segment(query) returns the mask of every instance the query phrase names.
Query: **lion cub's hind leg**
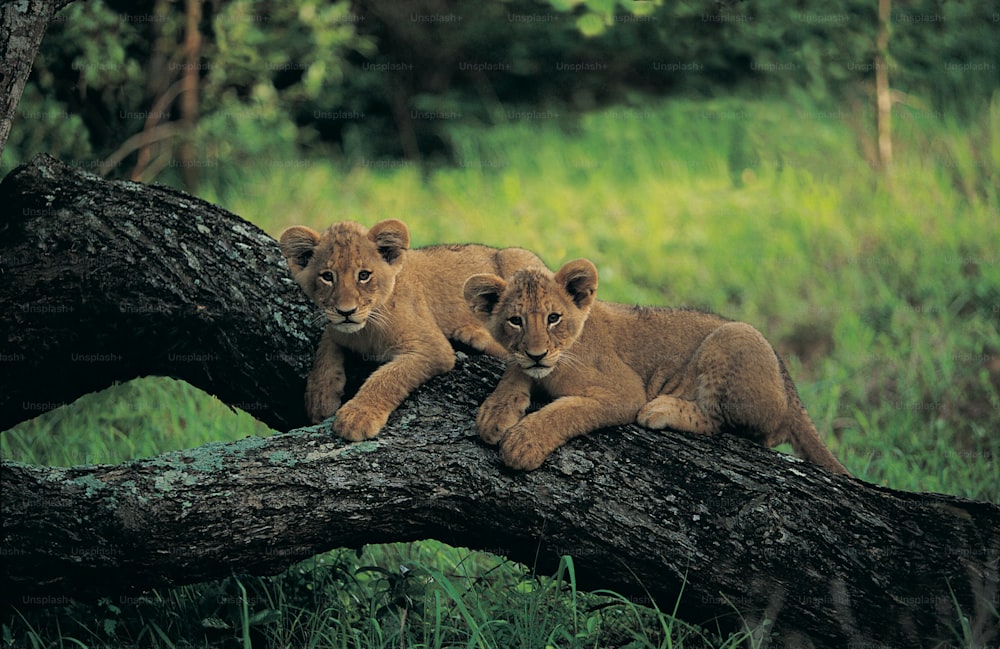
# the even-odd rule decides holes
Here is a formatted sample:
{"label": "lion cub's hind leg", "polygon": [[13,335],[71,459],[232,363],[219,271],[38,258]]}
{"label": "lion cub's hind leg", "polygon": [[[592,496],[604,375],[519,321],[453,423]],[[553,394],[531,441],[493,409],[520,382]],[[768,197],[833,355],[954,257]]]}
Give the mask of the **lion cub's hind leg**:
{"label": "lion cub's hind leg", "polygon": [[724,426],[767,447],[772,447],[786,440],[780,432],[789,406],[789,399],[778,359],[771,345],[758,330],[746,323],[732,322],[721,326],[706,338],[699,363],[699,372],[707,378],[711,376],[713,380],[704,382],[715,385],[705,391],[715,402]]}
{"label": "lion cub's hind leg", "polygon": [[641,425],[655,429],[665,428],[705,434],[716,434],[724,428],[740,430],[756,441],[771,446],[782,441],[777,434],[789,404],[777,358],[770,345],[758,331],[748,324],[734,322],[722,325],[705,338],[690,361],[690,365],[682,370],[692,375],[693,390],[688,394],[683,393],[657,396],[639,411],[637,420]]}
{"label": "lion cub's hind leg", "polygon": [[637,423],[649,429],[658,430],[669,428],[675,430],[713,435],[718,432],[718,425],[704,413],[697,402],[670,395],[659,395],[642,407],[637,416]]}

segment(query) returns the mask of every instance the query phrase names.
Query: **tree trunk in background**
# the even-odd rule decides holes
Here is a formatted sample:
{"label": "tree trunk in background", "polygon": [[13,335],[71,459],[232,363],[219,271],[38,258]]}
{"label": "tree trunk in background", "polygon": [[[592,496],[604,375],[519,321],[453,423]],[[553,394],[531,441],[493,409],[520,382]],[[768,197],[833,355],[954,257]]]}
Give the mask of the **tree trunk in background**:
{"label": "tree trunk in background", "polygon": [[[129,179],[141,182],[145,179],[152,180],[156,175],[174,157],[160,153],[164,147],[164,140],[158,140],[156,135],[160,124],[164,122],[170,108],[177,96],[183,90],[183,82],[176,79],[176,74],[171,68],[170,62],[175,44],[164,27],[170,10],[170,0],[155,0],[153,7],[154,20],[151,26],[154,31],[153,44],[146,70],[146,95],[152,98],[150,107],[139,139],[135,165],[129,175]],[[170,138],[164,138],[168,143]]]}
{"label": "tree trunk in background", "polygon": [[891,0],[878,0],[878,26],[875,62],[877,110],[877,129],[878,157],[879,168],[886,173],[891,166],[893,157],[891,133],[891,94],[888,76],[888,65],[889,57],[888,52],[891,15]]}
{"label": "tree trunk in background", "polygon": [[[1000,506],[931,494],[910,494],[867,485],[734,438],[651,432],[630,426],[574,439],[533,473],[510,472],[474,434],[473,412],[498,379],[501,364],[491,358],[461,356],[456,370],[429,382],[404,402],[375,440],[350,445],[331,436],[325,426],[177,452],[114,466],[49,468],[2,462],[3,590],[9,604],[25,605],[47,595],[103,596],[221,577],[235,571],[267,575],[329,548],[434,537],[450,544],[488,550],[550,571],[561,554],[573,555],[580,588],[611,588],[640,602],[671,610],[681,590],[680,616],[696,624],[720,616],[722,625],[772,620],[763,632],[782,646],[927,646],[954,643],[964,615],[977,646],[997,639],[997,564],[1000,559]],[[183,378],[233,404],[254,403],[253,414],[277,427],[301,420],[303,380],[317,332],[304,326],[313,312],[292,282],[272,238],[232,215],[173,189],[99,180],[41,156],[0,183],[0,205],[8,206],[0,252],[5,281],[0,287],[10,314],[3,322],[2,428],[35,412],[19,405],[24,400],[61,401],[136,374],[159,373]]]}
{"label": "tree trunk in background", "polygon": [[185,134],[178,151],[178,160],[186,189],[190,192],[197,191],[199,180],[198,164],[194,136],[198,116],[201,37],[199,29],[202,13],[201,0],[186,0],[186,20],[184,50],[185,54],[185,68],[182,74],[182,89],[180,97],[181,119],[185,129]]}
{"label": "tree trunk in background", "polygon": [[15,113],[42,39],[53,16],[61,8],[69,4],[73,0],[20,0],[0,2],[0,158],[10,134]]}

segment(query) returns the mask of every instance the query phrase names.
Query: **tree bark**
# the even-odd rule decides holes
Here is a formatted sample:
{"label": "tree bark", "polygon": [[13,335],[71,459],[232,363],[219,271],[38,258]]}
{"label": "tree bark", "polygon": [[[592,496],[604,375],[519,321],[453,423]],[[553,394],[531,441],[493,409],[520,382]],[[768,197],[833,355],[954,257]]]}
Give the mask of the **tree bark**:
{"label": "tree bark", "polygon": [[20,0],[0,3],[0,158],[3,152],[11,131],[14,115],[33,64],[34,59],[50,21],[58,10],[69,4],[73,0]]}
{"label": "tree bark", "polygon": [[0,430],[108,385],[146,375],[168,375],[186,380],[281,431],[306,422],[303,406],[304,382],[321,328],[306,326],[316,312],[291,277],[275,241],[252,224],[192,196],[165,187],[106,181],[70,168],[46,155],[12,171],[0,185],[0,273],[0,300],[7,306],[0,327],[0,340],[6,343],[0,354]]}
{"label": "tree bark", "polygon": [[[474,433],[473,412],[500,376],[500,363],[488,357],[462,355],[455,370],[420,387],[392,416],[379,438],[352,445],[336,438],[323,425],[226,444],[214,444],[114,466],[36,467],[10,462],[1,464],[4,569],[2,587],[10,603],[25,606],[51,595],[89,597],[120,594],[220,577],[235,571],[267,575],[329,548],[434,537],[450,544],[485,549],[550,571],[561,554],[573,555],[580,587],[603,587],[671,611],[681,591],[680,614],[695,623],[722,616],[723,624],[773,622],[761,632],[785,646],[934,646],[935,642],[954,643],[964,615],[973,640],[981,646],[997,639],[997,570],[1000,559],[1000,507],[940,495],[897,492],[826,473],[817,467],[731,437],[709,438],[624,427],[574,440],[531,474],[508,471]],[[292,283],[273,240],[234,216],[174,190],[97,179],[41,157],[0,183],[0,205],[14,205],[3,234],[4,299],[17,322],[4,324],[10,362],[0,392],[64,401],[116,378],[155,371],[186,379],[228,401],[260,402],[253,413],[277,427],[300,418],[302,385],[316,332],[305,326],[313,312]],[[115,358],[73,375],[72,349]],[[34,414],[4,402],[6,422]],[[45,383],[28,378],[44,370]],[[190,362],[189,354],[212,357]]]}

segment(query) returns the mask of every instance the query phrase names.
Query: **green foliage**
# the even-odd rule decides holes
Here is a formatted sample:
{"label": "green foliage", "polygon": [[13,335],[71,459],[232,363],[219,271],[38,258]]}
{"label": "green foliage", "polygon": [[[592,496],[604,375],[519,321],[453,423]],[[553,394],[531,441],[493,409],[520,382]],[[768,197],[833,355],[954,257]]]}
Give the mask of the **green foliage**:
{"label": "green foliage", "polygon": [[120,141],[139,129],[142,121],[129,117],[142,109],[140,101],[143,73],[138,58],[140,37],[136,24],[120,19],[119,15],[108,10],[102,1],[73,3],[58,14],[45,36],[17,111],[11,137],[4,151],[3,173],[40,151],[47,151],[62,159],[96,167],[94,143],[94,134],[105,140]]}
{"label": "green foliage", "polygon": [[573,12],[577,13],[575,24],[577,28],[584,36],[591,37],[601,35],[614,24],[616,18],[626,20],[631,17],[643,17],[650,16],[657,7],[663,4],[661,0],[649,0],[644,2],[635,0],[546,0],[555,10],[562,12]]}
{"label": "green foliage", "polygon": [[35,152],[50,152],[68,163],[96,167],[93,150],[83,120],[79,115],[69,113],[65,103],[43,92],[37,85],[29,85],[22,96],[17,118],[19,122],[35,124],[35,128],[13,128],[4,151],[3,162],[0,166],[0,175],[20,164],[27,162]]}
{"label": "green foliage", "polygon": [[578,591],[572,558],[563,556],[554,576],[536,576],[524,567],[491,556],[427,541],[423,544],[370,546],[361,552],[342,550],[321,554],[271,578],[238,577],[113,600],[104,598],[92,606],[74,602],[47,609],[19,611],[1,623],[8,644],[33,642],[35,646],[173,646],[378,647],[566,647],[624,646],[637,648],[736,647],[746,633],[722,636],[680,621],[676,617],[610,592],[586,593]]}
{"label": "green foliage", "polygon": [[[857,0],[834,6],[814,0],[791,4],[773,0],[670,3],[623,0],[502,0],[432,4],[306,0],[234,0],[204,4],[199,63],[199,123],[195,133],[178,132],[162,141],[168,161],[137,168],[135,154],[128,146],[112,175],[180,182],[179,170],[169,164],[174,148],[190,137],[196,143],[199,173],[210,182],[231,181],[226,166],[260,159],[260,151],[273,151],[274,164],[288,163],[302,153],[331,157],[359,167],[401,159],[454,163],[449,134],[457,128],[535,120],[539,114],[576,114],[646,96],[721,96],[737,90],[754,95],[805,95],[816,104],[835,99],[869,105],[874,74],[875,5]],[[184,4],[157,0],[148,14],[119,12],[101,0],[67,6],[49,30],[30,79],[0,173],[42,150],[96,167],[151,123],[179,123],[177,82],[184,71]],[[995,10],[987,3],[945,3],[921,0],[894,9],[888,66],[896,99],[917,110],[967,120],[981,113],[1000,82],[1000,39],[995,38]]]}
{"label": "green foliage", "polygon": [[[264,119],[272,119],[277,112],[294,123],[298,119],[309,121],[308,111],[317,106],[344,106],[343,87],[350,68],[344,57],[350,52],[365,55],[375,53],[371,39],[355,36],[355,21],[346,3],[331,3],[318,0],[300,0],[294,3],[272,2],[265,0],[240,0],[224,4],[212,18],[214,45],[203,54],[208,70],[204,81],[205,113],[236,110],[235,106],[224,104],[235,97],[262,111]],[[309,135],[303,134],[302,144],[308,144]]]}
{"label": "green foliage", "polygon": [[[233,164],[240,169],[263,164],[265,169],[288,166],[294,169],[302,152],[322,147],[317,124],[329,114],[348,115],[350,66],[346,56],[373,54],[372,40],[355,34],[355,21],[347,4],[308,0],[289,3],[264,0],[237,0],[221,4],[211,18],[211,38],[201,55],[205,72],[201,81],[202,115],[193,138],[197,145],[202,178],[215,183],[237,182],[230,171]],[[171,170],[162,178],[168,182],[177,182],[176,170]]]}
{"label": "green foliage", "polygon": [[[68,5],[48,30],[21,103],[0,172],[4,172],[41,151],[97,169],[134,135],[158,124],[179,124],[180,77],[194,64],[199,78],[199,121],[192,134],[179,133],[158,143],[167,147],[167,159],[142,178],[181,182],[170,151],[190,136],[198,149],[195,165],[213,182],[227,177],[222,165],[258,159],[264,150],[291,160],[318,143],[315,108],[322,105],[341,111],[351,104],[343,81],[349,76],[346,55],[363,56],[374,52],[372,40],[355,35],[355,22],[347,3],[304,0],[288,3],[261,0],[237,0],[204,6],[206,14],[199,28],[202,44],[196,64],[186,60],[184,50],[184,4],[159,0],[148,7],[149,13],[116,11],[103,0]],[[122,166],[108,170],[116,177],[134,174],[135,149],[124,149]]]}

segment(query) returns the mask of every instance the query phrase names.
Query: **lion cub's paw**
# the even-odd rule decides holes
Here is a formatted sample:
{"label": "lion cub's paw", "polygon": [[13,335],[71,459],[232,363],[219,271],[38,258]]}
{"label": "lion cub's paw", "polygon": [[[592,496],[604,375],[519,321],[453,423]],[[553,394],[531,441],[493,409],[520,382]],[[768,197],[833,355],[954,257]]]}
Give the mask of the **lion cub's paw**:
{"label": "lion cub's paw", "polygon": [[337,411],[341,404],[340,398],[333,396],[329,393],[325,394],[320,392],[306,392],[306,411],[311,423],[316,424],[320,423],[332,416]]}
{"label": "lion cub's paw", "polygon": [[653,430],[662,430],[668,428],[683,431],[713,435],[717,430],[717,426],[704,415],[696,403],[665,395],[661,395],[655,398],[640,409],[636,418],[636,422],[643,427]]}
{"label": "lion cub's paw", "polygon": [[332,430],[344,439],[351,441],[360,441],[375,437],[388,420],[388,414],[380,412],[372,408],[357,404],[352,400],[343,405],[336,413],[336,417],[332,425]]}
{"label": "lion cub's paw", "polygon": [[666,412],[662,409],[652,408],[647,405],[640,409],[637,415],[636,421],[639,425],[652,430],[661,430],[670,427],[672,419],[671,413]]}
{"label": "lion cub's paw", "polygon": [[523,417],[523,409],[505,399],[487,399],[479,408],[476,419],[477,429],[481,438],[489,444],[496,444],[510,428],[514,426]]}
{"label": "lion cub's paw", "polygon": [[504,347],[494,340],[487,330],[481,326],[473,325],[464,325],[453,332],[452,337],[456,340],[472,347],[488,355],[503,359],[509,358],[510,354]]}
{"label": "lion cub's paw", "polygon": [[306,412],[312,423],[317,424],[334,415],[342,403],[341,399],[346,379],[342,370],[330,367],[328,363],[316,363],[307,380],[305,399]]}
{"label": "lion cub's paw", "polygon": [[500,443],[500,452],[503,462],[509,467],[520,470],[532,470],[537,469],[558,445],[552,445],[545,436],[522,425],[514,425]]}

